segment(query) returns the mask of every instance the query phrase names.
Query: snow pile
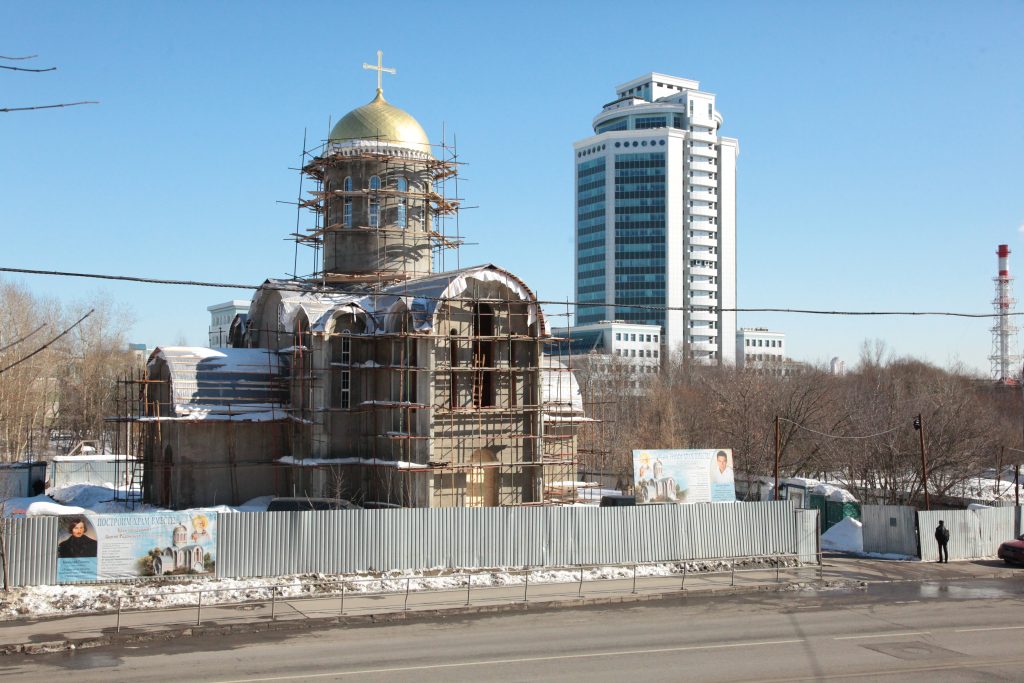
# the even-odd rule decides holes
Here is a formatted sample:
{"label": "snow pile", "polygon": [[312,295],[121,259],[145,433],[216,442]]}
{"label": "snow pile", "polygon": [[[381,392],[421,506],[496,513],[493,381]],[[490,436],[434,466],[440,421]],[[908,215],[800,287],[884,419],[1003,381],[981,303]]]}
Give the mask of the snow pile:
{"label": "snow pile", "polygon": [[851,517],[847,517],[826,531],[821,537],[821,545],[822,549],[850,552],[859,554],[863,553],[863,540],[862,523]]}
{"label": "snow pile", "polygon": [[[80,508],[86,511],[99,514],[135,512],[150,512],[164,509],[162,508],[141,503],[137,501],[138,491],[128,491],[123,487],[116,489],[112,484],[106,484],[101,486],[89,484],[74,484],[59,488],[53,488],[48,491],[49,496],[62,505]],[[70,514],[65,512],[58,513],[41,513],[44,514]],[[133,504],[129,499],[136,499]]]}
{"label": "snow pile", "polygon": [[25,512],[25,516],[31,517],[36,516],[53,516],[83,514],[87,511],[82,507],[62,505],[51,501],[38,501],[30,504]]}
{"label": "snow pile", "polygon": [[840,487],[822,482],[815,485],[811,492],[816,495],[824,496],[827,500],[831,501],[844,503],[853,502],[857,502],[857,499],[848,491]]}
{"label": "snow pile", "polygon": [[[491,571],[483,570],[470,574],[459,570],[393,571],[379,574],[361,573],[342,575],[305,574],[274,578],[231,579],[193,578],[178,580],[152,580],[146,583],[129,584],[42,586],[12,589],[0,605],[0,619],[115,611],[120,603],[122,610],[138,610],[197,605],[202,590],[202,605],[271,600],[272,594],[283,599],[348,594],[369,594],[456,590],[465,591],[471,579],[471,589],[522,585],[528,580],[530,585],[580,582],[580,570],[576,568],[540,568],[529,570],[498,568]],[[636,577],[666,577],[731,571],[729,562],[710,560],[636,566]],[[632,565],[591,567],[583,570],[585,581],[633,579]],[[737,569],[775,569],[775,562],[769,558],[752,558],[735,563]],[[784,567],[801,566],[794,559],[788,557],[779,563]]]}
{"label": "snow pile", "polygon": [[844,488],[836,485],[809,478],[799,477],[795,477],[782,480],[785,484],[792,486],[798,486],[806,489],[809,494],[822,496],[830,501],[846,503],[849,502],[857,502],[857,498]]}
{"label": "snow pile", "polygon": [[[2,502],[3,512],[3,517],[23,517],[28,516],[29,510],[33,505],[44,505],[48,504],[53,505],[55,501],[47,496],[42,495],[31,497],[25,497],[11,498]],[[82,512],[79,509],[77,513]],[[73,512],[68,514],[74,514]]]}
{"label": "snow pile", "polygon": [[[142,503],[137,500],[138,492],[126,492],[124,488],[117,490],[110,484],[99,486],[88,484],[75,484],[64,487],[49,489],[48,494],[27,498],[14,498],[3,502],[3,515],[9,517],[39,516],[50,515],[70,515],[87,513],[102,514],[148,513],[163,511],[166,508]],[[191,509],[199,511],[225,513],[246,512],[265,512],[269,503],[273,496],[261,496],[248,501],[238,506],[223,505]],[[132,496],[136,497],[135,503],[127,500]]]}

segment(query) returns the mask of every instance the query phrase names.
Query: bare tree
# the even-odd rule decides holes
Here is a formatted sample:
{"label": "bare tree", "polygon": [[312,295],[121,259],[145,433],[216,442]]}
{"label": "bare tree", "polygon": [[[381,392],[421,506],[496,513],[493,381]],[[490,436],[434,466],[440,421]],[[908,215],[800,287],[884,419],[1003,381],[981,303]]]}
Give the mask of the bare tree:
{"label": "bare tree", "polygon": [[[89,104],[98,104],[98,101],[78,101],[53,104],[16,107],[6,107],[0,108],[0,113],[70,107]],[[40,73],[56,71],[57,67],[35,68],[8,65],[6,64],[0,64],[0,70],[4,70],[17,72]],[[28,55],[26,56],[0,56],[0,60],[5,61],[24,61],[34,59],[38,55]]]}

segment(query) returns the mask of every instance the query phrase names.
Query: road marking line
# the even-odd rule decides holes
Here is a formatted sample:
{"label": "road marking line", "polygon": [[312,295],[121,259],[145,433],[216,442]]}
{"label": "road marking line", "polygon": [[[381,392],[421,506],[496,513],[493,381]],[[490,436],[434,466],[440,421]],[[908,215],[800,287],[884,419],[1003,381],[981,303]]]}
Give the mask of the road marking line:
{"label": "road marking line", "polygon": [[804,643],[805,639],[731,643],[727,644],[632,650],[532,657],[450,663],[441,664],[342,671],[326,673],[226,680],[218,683],[263,683],[267,682],[387,673],[497,665],[593,658],[666,653],[707,650],[718,650],[731,648],[778,645]]}
{"label": "road marking line", "polygon": [[926,635],[932,632],[913,632],[891,633],[887,633],[867,635],[849,636],[834,637],[833,640],[845,640],[864,639],[907,636],[914,635]]}
{"label": "road marking line", "polygon": [[841,679],[863,678],[867,677],[874,678],[887,675],[957,670],[974,668],[983,669],[993,669],[1001,666],[1024,663],[1024,659],[1010,659],[990,661],[981,660],[919,667],[895,668],[891,669],[861,672],[847,672],[832,674],[819,674],[812,676],[798,677],[788,676],[784,678],[767,679],[763,678],[751,679],[750,683],[790,683],[798,681],[815,681]]}
{"label": "road marking line", "polygon": [[992,631],[1024,629],[1024,626],[1007,626],[1003,627],[985,627],[961,629],[956,629],[954,632],[962,633],[963,632]]}

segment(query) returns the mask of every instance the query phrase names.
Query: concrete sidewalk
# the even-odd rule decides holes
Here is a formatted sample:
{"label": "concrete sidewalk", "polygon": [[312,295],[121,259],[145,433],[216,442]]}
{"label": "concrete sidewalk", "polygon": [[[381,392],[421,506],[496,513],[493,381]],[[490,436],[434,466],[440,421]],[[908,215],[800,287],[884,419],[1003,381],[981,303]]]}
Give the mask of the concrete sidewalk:
{"label": "concrete sidewalk", "polygon": [[788,571],[762,570],[707,575],[691,574],[685,577],[644,577],[574,583],[536,584],[406,593],[322,595],[226,605],[211,605],[132,611],[0,622],[0,654],[48,652],[198,635],[302,630],[445,616],[659,600],[670,596],[727,594],[847,585],[853,587],[862,583],[904,581],[938,581],[1024,577],[1024,569],[1008,567],[997,561],[967,561],[944,564],[870,559],[828,554],[820,570],[816,565]]}

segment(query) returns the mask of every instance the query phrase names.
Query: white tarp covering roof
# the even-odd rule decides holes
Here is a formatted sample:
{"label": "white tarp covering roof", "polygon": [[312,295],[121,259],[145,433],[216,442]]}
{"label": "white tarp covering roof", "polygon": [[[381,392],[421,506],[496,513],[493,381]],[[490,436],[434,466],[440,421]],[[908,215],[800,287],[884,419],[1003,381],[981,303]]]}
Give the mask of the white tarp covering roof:
{"label": "white tarp covering roof", "polygon": [[461,297],[473,282],[500,284],[512,292],[518,301],[528,302],[527,313],[529,325],[541,320],[544,335],[551,334],[534,294],[520,279],[508,271],[491,264],[487,264],[427,276],[388,286],[377,292],[297,291],[305,285],[299,282],[268,280],[255,296],[257,300],[267,291],[280,290],[282,304],[279,310],[279,322],[284,330],[292,330],[296,318],[300,312],[304,313],[312,329],[323,331],[331,317],[342,309],[364,314],[372,332],[388,332],[387,315],[400,311],[402,306],[412,314],[415,331],[428,332],[434,328],[436,310],[442,301]]}
{"label": "white tarp covering roof", "polygon": [[174,407],[174,416],[160,416],[166,419],[264,421],[288,418],[284,406],[287,396],[284,380],[284,366],[278,354],[269,349],[211,349],[199,347],[171,347],[158,347],[150,357],[149,366],[161,361],[165,363],[170,375],[171,402]]}
{"label": "white tarp covering roof", "polygon": [[545,421],[581,421],[584,414],[582,394],[574,373],[569,368],[567,364],[550,355],[543,355],[541,361],[541,380],[543,408]]}

